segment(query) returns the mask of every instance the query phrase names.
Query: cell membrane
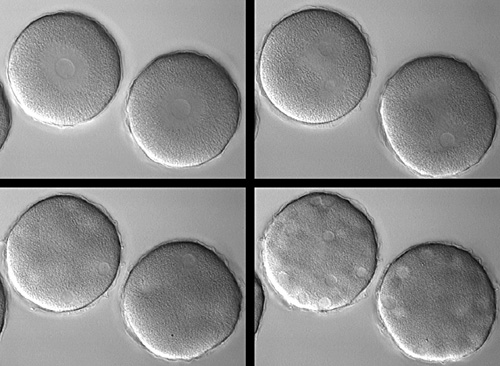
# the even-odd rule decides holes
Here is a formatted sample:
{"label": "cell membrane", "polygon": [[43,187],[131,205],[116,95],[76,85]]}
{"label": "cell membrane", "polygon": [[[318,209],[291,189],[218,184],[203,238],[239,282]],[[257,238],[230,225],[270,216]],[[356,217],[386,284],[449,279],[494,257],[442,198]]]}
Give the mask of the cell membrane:
{"label": "cell membrane", "polygon": [[13,226],[8,236],[6,247],[6,261],[9,278],[13,286],[22,296],[42,309],[55,312],[66,312],[83,308],[92,303],[108,289],[113,281],[119,267],[121,246],[116,227],[109,217],[100,209],[83,198],[70,195],[55,195],[36,203],[24,212]]}
{"label": "cell membrane", "polygon": [[133,83],[130,90],[126,110],[129,127],[135,141],[148,157],[155,162],[168,167],[180,168],[201,165],[220,155],[236,131],[240,116],[240,101],[238,89],[225,69],[215,61],[207,56],[192,52],[176,52],[158,57],[143,70]]}
{"label": "cell membrane", "polygon": [[254,305],[255,309],[254,310],[254,333],[256,333],[259,327],[261,320],[265,301],[265,297],[261,281],[255,273],[254,297],[255,299]]}
{"label": "cell membrane", "polygon": [[4,92],[3,86],[0,83],[0,148],[2,148],[7,138],[10,131],[11,123],[11,116],[9,104]]}
{"label": "cell membrane", "polygon": [[131,335],[156,356],[171,360],[190,360],[201,356],[218,346],[232,334],[238,320],[241,308],[242,294],[237,282],[225,263],[217,254],[200,243],[189,241],[176,241],[162,244],[144,255],[132,269],[124,286],[122,297],[123,315]]}
{"label": "cell membrane", "polygon": [[275,214],[265,231],[262,241],[262,259],[266,277],[276,292],[292,307],[310,311],[325,312],[344,307],[352,303],[368,285],[376,268],[378,245],[374,227],[367,215],[347,199],[334,193],[320,192],[311,192],[289,203]]}
{"label": "cell membrane", "polygon": [[15,41],[10,52],[8,64],[8,76],[14,95],[25,112],[37,120],[45,123],[62,127],[72,126],[90,120],[99,114],[111,100],[117,90],[121,77],[121,66],[119,49],[111,36],[104,27],[94,20],[83,14],[67,12],[61,12],[44,16],[34,21],[25,28]]}
{"label": "cell membrane", "polygon": [[440,362],[457,361],[477,351],[483,344],[491,331],[496,315],[496,297],[494,287],[483,267],[471,253],[452,245],[437,243],[425,243],[410,248],[390,264],[382,278],[376,296],[378,313],[383,327],[399,349],[408,357],[429,362]]}
{"label": "cell membrane", "polygon": [[356,25],[340,13],[320,8],[313,8],[297,12],[283,19],[272,28],[266,37],[261,52],[259,66],[260,82],[265,94],[276,108],[286,116],[294,120],[310,124],[319,124],[334,121],[346,115],[358,105],[367,90],[371,75],[371,56],[367,41]]}
{"label": "cell membrane", "polygon": [[477,72],[462,61],[442,56],[430,56],[415,59],[401,67],[388,81],[382,94],[379,109],[384,133],[388,144],[402,163],[414,173],[421,176],[434,177],[453,176],[462,173],[479,162],[492,144],[496,127],[496,111],[488,90]]}

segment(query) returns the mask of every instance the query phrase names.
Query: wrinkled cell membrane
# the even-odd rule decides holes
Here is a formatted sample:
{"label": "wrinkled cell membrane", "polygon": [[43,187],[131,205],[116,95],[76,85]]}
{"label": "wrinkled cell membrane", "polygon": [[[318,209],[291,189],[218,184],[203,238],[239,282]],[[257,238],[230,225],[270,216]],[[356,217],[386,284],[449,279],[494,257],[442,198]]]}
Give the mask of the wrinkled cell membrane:
{"label": "wrinkled cell membrane", "polygon": [[429,362],[440,362],[457,361],[475,352],[483,345],[489,334],[496,316],[496,297],[493,285],[481,264],[468,252],[452,245],[437,243],[425,243],[410,248],[391,263],[382,278],[376,297],[378,313],[383,327],[400,350],[408,357]]}
{"label": "wrinkled cell membrane", "polygon": [[198,243],[187,241],[176,241],[162,244],[144,255],[132,269],[123,289],[122,300],[123,315],[131,335],[156,356],[171,360],[189,360],[199,357],[220,344],[232,334],[238,320],[241,308],[242,294],[237,282],[223,260],[213,251]]}
{"label": "wrinkled cell membrane", "polygon": [[24,212],[12,228],[8,236],[6,247],[6,260],[9,277],[15,289],[28,300],[43,309],[55,312],[68,312],[86,307],[106,292],[112,283],[119,267],[121,246],[116,227],[109,217],[101,210],[85,199],[70,195],[55,195],[36,203]]}
{"label": "wrinkled cell membrane", "polygon": [[4,90],[2,84],[0,84],[0,148],[2,148],[4,143],[6,140],[10,131],[11,123],[11,117],[9,104],[7,99],[4,93]]}
{"label": "wrinkled cell membrane", "polygon": [[256,274],[255,273],[255,278],[254,293],[255,297],[254,308],[255,306],[254,313],[255,314],[254,321],[254,333],[256,333],[259,327],[259,325],[261,321],[264,305],[265,299],[265,297],[262,284],[260,280]]}
{"label": "wrinkled cell membrane", "polygon": [[348,200],[334,193],[312,192],[289,203],[274,216],[265,231],[262,241],[262,259],[266,277],[273,288],[289,305],[304,310],[326,312],[349,305],[357,298],[370,282],[376,268],[378,246],[374,226],[365,214]]}
{"label": "wrinkled cell membrane", "polygon": [[212,58],[192,52],[178,52],[160,56],[147,66],[134,81],[130,90],[126,109],[129,126],[133,138],[148,157],[155,162],[168,167],[180,168],[201,165],[220,155],[236,131],[240,116],[240,99],[238,90],[227,71]]}
{"label": "wrinkled cell membrane", "polygon": [[99,114],[111,100],[117,90],[121,77],[121,66],[119,49],[111,36],[103,26],[85,15],[77,13],[64,12],[44,16],[34,21],[25,28],[13,44],[8,61],[8,77],[15,96],[24,111],[38,121],[61,127],[72,126],[90,120]]}
{"label": "wrinkled cell membrane", "polygon": [[388,81],[381,97],[380,112],[384,134],[390,146],[402,163],[414,173],[422,176],[435,177],[453,176],[463,172],[479,162],[491,145],[494,137],[496,125],[496,111],[488,90],[478,74],[464,62],[444,56],[430,56],[416,59],[404,65]]}
{"label": "wrinkled cell membrane", "polygon": [[285,115],[295,120],[310,124],[319,124],[334,121],[346,115],[357,106],[367,90],[371,74],[371,56],[367,41],[355,24],[344,16],[336,12],[318,8],[314,8],[297,12],[283,19],[272,28],[266,37],[261,52],[259,66],[260,82],[265,94],[276,108]]}

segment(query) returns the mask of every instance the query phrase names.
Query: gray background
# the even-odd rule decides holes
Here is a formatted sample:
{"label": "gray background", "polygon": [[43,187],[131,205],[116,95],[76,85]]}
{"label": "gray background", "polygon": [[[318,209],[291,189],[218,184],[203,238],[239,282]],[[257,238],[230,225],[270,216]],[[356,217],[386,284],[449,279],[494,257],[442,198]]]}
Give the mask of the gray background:
{"label": "gray background", "polygon": [[[320,315],[314,313],[288,309],[264,281],[267,300],[260,330],[256,338],[256,366],[332,365],[353,366],[369,365],[380,366],[391,365],[410,366],[427,364],[406,358],[395,347],[388,337],[382,334],[378,327],[374,298],[375,288],[385,267],[408,247],[425,241],[438,240],[452,241],[469,249],[478,256],[492,277],[497,293],[497,309],[500,271],[500,189],[360,189],[332,188],[331,190],[358,201],[373,219],[381,242],[380,255],[381,259],[372,282],[367,288],[365,296],[352,306],[339,311]],[[257,189],[256,194],[256,222],[255,243],[261,235],[266,225],[272,216],[282,205],[312,189]],[[466,365],[496,366],[500,357],[500,330],[497,318],[491,336],[477,353],[455,364]],[[256,249],[256,271],[262,274],[261,264],[258,243]]]}
{"label": "gray background", "polygon": [[[13,123],[9,136],[0,152],[0,177],[240,177],[244,176],[245,107],[244,38],[245,17],[244,0],[183,1],[163,0],[136,1],[132,0],[90,0],[86,1],[54,0],[35,1],[31,0],[2,2],[2,20],[0,28],[0,81],[4,86],[12,109]],[[242,101],[242,118],[235,134],[222,155],[208,163],[196,168],[184,169],[166,168],[149,160],[132,139],[125,125],[125,98],[130,85],[142,69],[157,56],[179,49],[195,49],[210,55],[225,66],[240,90]],[[63,10],[71,10],[85,13],[96,19],[108,29],[115,39],[122,53],[123,71],[122,81],[114,98],[102,113],[89,123],[63,130],[37,122],[25,114],[16,102],[7,82],[7,68],[8,54],[12,44],[21,31],[32,21],[45,14]]]}
{"label": "gray background", "polygon": [[[374,70],[368,91],[361,103],[349,115],[342,119],[337,127],[317,128],[305,126],[285,120],[275,113],[266,99],[258,93],[261,122],[255,145],[256,177],[392,177],[397,178],[414,177],[392,154],[384,145],[377,116],[377,105],[384,83],[401,65],[418,56],[433,53],[452,54],[469,62],[482,74],[487,85],[495,96],[494,101],[498,108],[498,101],[496,96],[500,95],[500,21],[500,2],[496,0],[471,1],[467,0],[388,0],[378,1],[356,0],[338,0],[327,2],[292,0],[257,0],[256,4],[255,61],[265,35],[275,23],[290,13],[310,5],[327,6],[342,12],[355,20],[366,34],[373,52]],[[499,142],[494,140],[493,146],[479,165],[471,169],[464,177],[500,177]]]}
{"label": "gray background", "polygon": [[[40,199],[59,192],[69,192],[81,195],[104,207],[117,223],[123,246],[121,267],[116,280],[108,292],[89,308],[79,312],[62,314],[33,311],[25,300],[8,287],[8,310],[5,327],[0,337],[0,366],[26,366],[30,365],[51,366],[106,366],[115,365],[132,366],[179,365],[187,362],[169,362],[154,357],[128,335],[119,310],[119,296],[128,271],[144,253],[163,241],[179,238],[195,238],[213,247],[227,259],[230,268],[242,286],[245,274],[244,227],[245,197],[243,189],[125,189],[117,190],[89,189],[25,190],[0,189],[0,229],[1,237],[5,238],[10,227],[25,209]],[[190,364],[204,366],[229,366],[244,365],[245,352],[244,348],[245,330],[244,321],[244,308],[234,332],[220,347]],[[4,284],[7,284],[4,265],[3,260],[1,270]],[[4,242],[1,242],[1,252],[3,257]]]}

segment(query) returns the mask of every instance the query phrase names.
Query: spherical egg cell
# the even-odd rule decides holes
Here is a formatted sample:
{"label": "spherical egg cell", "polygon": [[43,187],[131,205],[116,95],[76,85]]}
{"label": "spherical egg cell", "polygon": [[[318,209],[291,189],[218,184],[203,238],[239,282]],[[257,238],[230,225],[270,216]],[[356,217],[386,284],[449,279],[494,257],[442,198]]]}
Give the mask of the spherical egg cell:
{"label": "spherical egg cell", "polygon": [[123,315],[130,334],[143,346],[155,356],[170,360],[191,360],[199,357],[221,344],[233,333],[240,314],[242,294],[237,281],[222,259],[213,251],[199,243],[191,241],[175,241],[162,244],[144,255],[131,270],[124,287],[122,297]]}
{"label": "spherical egg cell", "polygon": [[261,242],[263,264],[268,281],[272,287],[289,306],[303,310],[325,312],[344,307],[354,302],[368,285],[376,269],[378,246],[376,234],[373,224],[366,214],[349,200],[334,193],[322,192],[311,192],[287,204],[276,213],[268,225]]}
{"label": "spherical egg cell", "polygon": [[384,133],[389,146],[399,160],[412,172],[420,176],[433,177],[453,176],[464,172],[479,162],[492,144],[496,127],[496,111],[488,90],[477,72],[464,62],[444,56],[429,56],[413,60],[403,66],[389,79],[381,96],[380,113]]}
{"label": "spherical egg cell", "polygon": [[121,64],[119,50],[114,40],[104,27],[86,15],[68,12],[63,12],[44,16],[34,21],[25,28],[15,41],[10,52],[8,63],[8,77],[15,96],[24,111],[38,121],[61,127],[73,126],[96,117],[109,103],[117,90],[121,77]]}
{"label": "spherical egg cell", "polygon": [[259,327],[259,325],[261,321],[264,305],[265,299],[265,297],[261,281],[260,280],[257,275],[255,275],[254,296],[255,300],[254,305],[255,308],[254,311],[255,316],[254,317],[254,333],[256,333]]}
{"label": "spherical egg cell", "polygon": [[71,195],[55,195],[35,203],[22,214],[10,231],[6,245],[6,261],[9,278],[17,292],[39,308],[54,312],[65,312],[81,309],[92,303],[107,291],[116,276],[120,261],[121,244],[115,225],[107,214],[86,199]]}
{"label": "spherical egg cell", "polygon": [[358,105],[367,90],[371,74],[371,56],[367,41],[356,25],[340,13],[320,8],[312,8],[291,14],[277,23],[266,36],[261,51],[258,70],[262,89],[267,97],[278,111],[293,120],[309,124],[320,124],[334,121],[346,115]]}
{"label": "spherical egg cell", "polygon": [[192,52],[177,52],[158,57],[143,70],[133,83],[130,90],[126,109],[129,126],[132,136],[144,153],[153,161],[167,167],[181,168],[201,165],[213,159],[221,154],[236,131],[240,116],[240,99],[238,90],[228,73],[221,65],[207,56]]}
{"label": "spherical egg cell", "polygon": [[493,285],[484,268],[471,253],[452,245],[437,243],[425,243],[410,248],[390,264],[383,276],[376,295],[377,309],[383,328],[397,347],[408,357],[428,362],[446,362],[459,360],[474,353],[483,345],[491,331],[496,315],[496,295]]}

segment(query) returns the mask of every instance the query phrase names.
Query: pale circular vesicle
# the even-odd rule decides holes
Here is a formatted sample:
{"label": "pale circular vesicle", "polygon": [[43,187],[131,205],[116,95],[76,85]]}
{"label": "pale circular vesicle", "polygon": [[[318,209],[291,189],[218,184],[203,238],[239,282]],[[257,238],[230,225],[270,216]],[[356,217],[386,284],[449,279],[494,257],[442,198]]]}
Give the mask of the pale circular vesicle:
{"label": "pale circular vesicle", "polygon": [[119,236],[114,223],[102,210],[85,199],[71,195],[55,195],[36,203],[24,212],[10,230],[6,244],[6,261],[9,278],[14,288],[25,298],[42,309],[55,312],[64,312],[78,310],[91,304],[107,291],[114,280],[120,264],[121,246]]}
{"label": "pale circular vesicle", "polygon": [[207,56],[192,52],[176,52],[158,57],[143,70],[132,84],[129,94],[126,109],[128,123],[132,136],[144,153],[152,160],[167,167],[183,168],[204,164],[221,154],[237,130],[240,116],[240,102],[239,91],[226,70],[219,64]]}
{"label": "pale circular vesicle", "polygon": [[263,91],[272,104],[284,115],[294,120],[310,124],[320,124],[334,121],[346,115],[357,106],[367,91],[371,75],[371,56],[367,40],[355,24],[344,16],[336,12],[319,8],[313,8],[294,13],[278,22],[266,36],[261,51],[258,70]]}
{"label": "pale circular vesicle", "polygon": [[463,61],[443,56],[430,56],[415,59],[402,66],[387,82],[381,97],[379,110],[383,129],[388,144],[402,163],[414,173],[422,176],[435,177],[444,177],[460,174],[478,163],[486,153],[492,143],[496,128],[496,110],[488,90],[478,73]]}
{"label": "pale circular vesicle", "polygon": [[14,95],[25,112],[35,119],[44,123],[62,127],[71,126],[91,120],[105,108],[114,96],[121,78],[121,65],[119,49],[111,36],[101,24],[85,15],[78,13],[62,12],[44,16],[34,21],[25,28],[15,41],[11,49],[8,62],[8,76]]}
{"label": "pale circular vesicle", "polygon": [[255,274],[254,297],[255,301],[254,302],[254,333],[256,333],[259,327],[261,320],[264,307],[265,297],[263,287],[261,282],[257,275]]}
{"label": "pale circular vesicle", "polygon": [[335,193],[319,192],[312,192],[290,202],[277,212],[268,225],[261,241],[263,266],[267,280],[277,293],[291,306],[305,310],[325,312],[344,307],[354,302],[368,285],[375,271],[378,255],[378,245],[376,233],[373,224],[366,214],[349,200]]}
{"label": "pale circular vesicle", "polygon": [[9,134],[11,126],[11,115],[9,103],[5,95],[4,90],[2,85],[0,83],[0,148],[2,147],[6,140]]}
{"label": "pale circular vesicle", "polygon": [[235,278],[220,256],[200,243],[189,241],[175,241],[162,244],[144,255],[132,269],[125,284],[122,295],[122,306],[124,319],[131,335],[156,356],[171,360],[190,360],[201,356],[218,346],[232,334],[237,323],[241,309],[242,293]]}
{"label": "pale circular vesicle", "polygon": [[376,298],[378,312],[382,325],[397,347],[408,357],[429,362],[440,362],[457,361],[475,352],[483,345],[491,331],[496,315],[496,296],[494,287],[486,271],[477,259],[468,251],[449,244],[433,243],[425,243],[410,248],[391,263],[384,274],[378,287]]}

